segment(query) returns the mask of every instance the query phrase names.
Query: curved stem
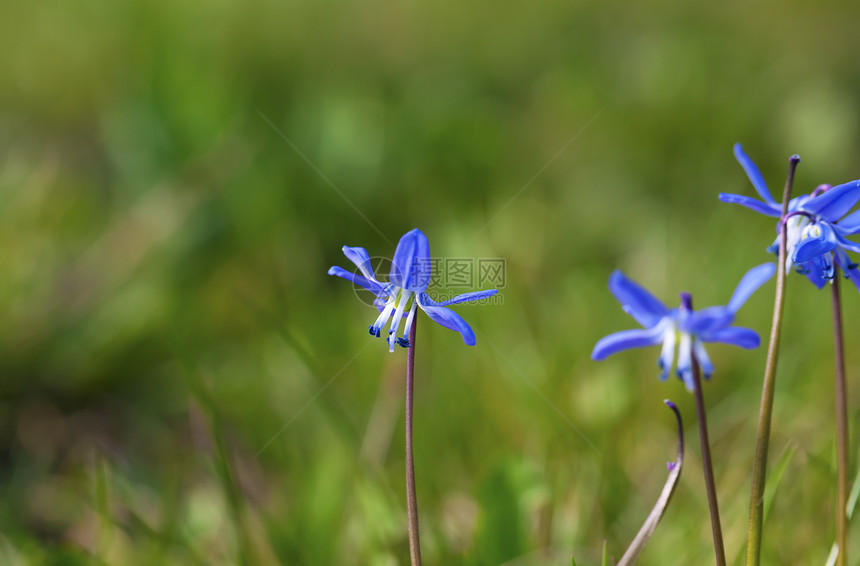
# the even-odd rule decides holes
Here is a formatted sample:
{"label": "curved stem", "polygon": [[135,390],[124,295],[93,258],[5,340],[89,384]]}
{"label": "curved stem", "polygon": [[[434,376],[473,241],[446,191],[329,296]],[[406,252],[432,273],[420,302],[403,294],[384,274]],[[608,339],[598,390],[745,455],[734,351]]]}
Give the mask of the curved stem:
{"label": "curved stem", "polygon": [[674,403],[667,399],[663,403],[672,410],[675,416],[677,425],[677,446],[676,459],[667,466],[669,473],[663,489],[657,501],[640,529],[616,566],[629,566],[633,563],[655,530],[667,507],[673,495],[682,471],[684,455],[684,446],[683,425],[680,413]]}
{"label": "curved stem", "polygon": [[847,390],[845,376],[843,327],[842,323],[839,274],[839,267],[834,264],[834,273],[831,287],[832,295],[834,330],[835,374],[835,392],[837,440],[837,494],[836,517],[838,553],[837,560],[837,566],[847,566],[847,538],[848,460]]}
{"label": "curved stem", "polygon": [[414,358],[415,354],[417,317],[412,320],[409,336],[409,343],[407,359],[406,390],[405,423],[406,479],[407,509],[410,556],[412,566],[421,566],[418,518],[417,499],[415,483],[412,434],[413,420]]}
{"label": "curved stem", "polygon": [[782,213],[780,225],[780,244],[778,252],[776,288],[772,323],[764,375],[752,476],[746,560],[747,566],[758,566],[760,561],[763,515],[763,496],[765,486],[776,372],[784,304],[787,255],[787,234],[785,221],[796,168],[801,159],[796,155],[791,157],[782,202]]}

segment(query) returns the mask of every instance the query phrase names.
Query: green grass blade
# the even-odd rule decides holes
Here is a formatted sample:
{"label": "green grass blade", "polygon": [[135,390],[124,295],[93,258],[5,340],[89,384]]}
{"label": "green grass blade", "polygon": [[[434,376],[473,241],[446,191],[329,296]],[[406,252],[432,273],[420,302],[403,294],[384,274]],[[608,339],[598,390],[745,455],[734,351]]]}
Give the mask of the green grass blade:
{"label": "green grass blade", "polygon": [[[858,471],[849,496],[846,512],[849,523],[853,516],[860,493],[860,469]],[[831,549],[826,562],[826,566],[833,566],[835,565],[838,553],[838,545],[834,542],[831,547]]]}
{"label": "green grass blade", "polygon": [[796,443],[790,442],[784,450],[770,478],[765,490],[764,499],[764,507],[763,516],[766,521],[772,506],[778,488],[790,462],[797,449]]}

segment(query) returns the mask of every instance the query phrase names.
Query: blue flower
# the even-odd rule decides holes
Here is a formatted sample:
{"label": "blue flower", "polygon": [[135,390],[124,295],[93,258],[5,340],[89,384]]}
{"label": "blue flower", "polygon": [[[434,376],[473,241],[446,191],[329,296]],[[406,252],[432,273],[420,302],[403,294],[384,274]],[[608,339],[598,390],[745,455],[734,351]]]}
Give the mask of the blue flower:
{"label": "blue flower", "polygon": [[[834,261],[860,290],[860,271],[857,264],[850,259],[846,251],[860,252],[860,244],[849,240],[845,236],[860,233],[860,210],[845,216],[860,199],[860,179],[836,186],[820,185],[811,193],[796,197],[789,201],[786,222],[787,251],[786,272],[794,265],[797,271],[807,276],[812,283],[821,289],[834,275]],[[741,195],[721,193],[718,198],[724,202],[739,204],[765,215],[780,218],[782,214],[782,205],[773,198],[757,166],[743,151],[740,144],[735,144],[734,153],[762,200]],[[768,251],[779,253],[779,234]]]}
{"label": "blue flower", "polygon": [[662,343],[662,352],[657,362],[661,370],[660,379],[666,379],[675,361],[675,347],[678,342],[677,376],[682,379],[689,390],[693,390],[692,359],[694,354],[707,379],[712,375],[714,368],[703,344],[709,342],[719,342],[736,345],[748,349],[757,348],[761,340],[756,332],[747,328],[731,326],[738,310],[759,287],[772,277],[776,268],[775,263],[766,263],[753,268],[744,275],[734,292],[727,306],[716,306],[694,311],[689,308],[691,300],[688,294],[683,294],[680,308],[670,309],[646,290],[617,270],[611,276],[609,282],[610,291],[622,305],[623,309],[645,328],[618,332],[602,338],[596,345],[592,353],[592,359],[599,361],[617,352],[631,348],[650,346]]}
{"label": "blue flower", "polygon": [[[428,238],[419,230],[414,229],[402,236],[395,250],[388,282],[384,283],[377,280],[370,263],[369,253],[363,248],[343,246],[344,255],[359,268],[361,276],[337,266],[330,267],[328,274],[344,278],[377,295],[374,304],[381,313],[369,329],[370,334],[379,337],[383,328],[391,320],[388,336],[390,351],[394,352],[394,344],[409,348],[408,335],[418,306],[433,320],[444,327],[459,332],[467,345],[476,345],[475,335],[467,323],[455,312],[445,307],[449,305],[478,300],[497,294],[496,289],[466,293],[442,302],[434,302],[426,292],[431,276],[431,267]],[[396,337],[404,314],[408,311],[402,337]]]}

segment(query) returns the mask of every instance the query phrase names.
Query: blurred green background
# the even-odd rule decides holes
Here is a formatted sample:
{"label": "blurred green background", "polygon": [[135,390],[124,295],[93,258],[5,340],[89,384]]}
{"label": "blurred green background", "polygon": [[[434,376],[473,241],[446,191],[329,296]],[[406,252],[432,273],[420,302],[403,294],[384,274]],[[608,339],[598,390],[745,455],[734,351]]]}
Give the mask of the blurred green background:
{"label": "blurred green background", "polygon": [[[43,0],[0,4],[0,303],[0,564],[249,564],[390,566],[408,563],[403,480],[403,386],[406,355],[367,335],[376,311],[357,300],[348,282],[325,275],[329,265],[350,266],[339,250],[346,243],[386,258],[402,233],[418,226],[429,236],[433,257],[506,259],[503,304],[457,307],[479,337],[474,349],[422,315],[418,324],[415,445],[424,563],[462,565],[597,564],[604,538],[619,558],[659,493],[674,452],[674,421],[661,399],[676,400],[688,426],[688,460],[674,501],[638,564],[710,564],[713,559],[692,399],[678,380],[657,381],[657,349],[628,351],[596,364],[588,356],[601,335],[636,326],[605,288],[608,275],[619,267],[674,307],[679,290],[693,291],[697,306],[725,304],[742,273],[768,258],[774,221],[716,200],[717,192],[754,193],[730,149],[740,140],[778,193],[790,153],[802,155],[797,191],[858,177],[859,6],[851,2],[559,2],[353,2]],[[765,529],[764,563],[823,563],[833,537],[834,451],[831,320],[828,294],[791,275],[775,411],[772,462],[790,445],[796,446]],[[718,371],[706,391],[728,553],[741,553],[745,539],[751,462],[764,353],[717,345],[709,349]],[[845,287],[851,416],[858,408],[857,292]],[[768,334],[773,291],[770,283],[742,310],[739,323]]]}

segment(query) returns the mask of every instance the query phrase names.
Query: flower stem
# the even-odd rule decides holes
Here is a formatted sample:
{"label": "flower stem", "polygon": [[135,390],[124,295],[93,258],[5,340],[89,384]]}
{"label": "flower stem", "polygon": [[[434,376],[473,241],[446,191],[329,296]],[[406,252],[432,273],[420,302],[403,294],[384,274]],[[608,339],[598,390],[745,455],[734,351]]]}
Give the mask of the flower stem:
{"label": "flower stem", "polygon": [[414,364],[416,337],[417,316],[412,321],[409,336],[409,343],[407,359],[406,390],[405,425],[406,477],[407,510],[408,524],[408,532],[411,566],[421,566],[417,501],[415,482],[412,435],[413,411]]}
{"label": "flower stem", "polygon": [[[706,411],[704,400],[700,367],[696,356],[692,355],[691,360],[694,394],[696,408],[702,458],[703,471],[709,506],[716,561],[717,566],[726,566],[726,560],[720,518],[710,448]],[[692,312],[692,297],[685,292],[682,296],[682,306]]]}
{"label": "flower stem", "polygon": [[726,558],[722,534],[714,476],[711,457],[706,415],[699,364],[693,355],[692,360],[692,367],[694,383],[694,393],[697,415],[704,475],[709,505],[717,566],[726,566]]}
{"label": "flower stem", "polygon": [[676,418],[678,439],[676,458],[674,462],[669,462],[667,466],[669,473],[663,489],[657,501],[640,529],[616,566],[628,566],[634,563],[639,554],[653,533],[666,510],[677,486],[683,466],[684,452],[684,444],[683,425],[680,413],[675,404],[667,399],[663,402],[672,410]]}
{"label": "flower stem", "polygon": [[847,518],[848,476],[847,472],[849,455],[848,454],[847,397],[845,374],[843,328],[842,323],[839,272],[839,267],[835,264],[831,288],[834,326],[835,376],[835,392],[837,440],[837,494],[836,517],[838,554],[837,559],[837,566],[847,566]]}
{"label": "flower stem", "polygon": [[782,202],[782,212],[780,224],[780,244],[778,252],[776,288],[772,323],[764,375],[752,476],[746,559],[747,566],[758,566],[760,561],[763,517],[763,497],[765,485],[775,383],[775,379],[784,306],[787,253],[787,239],[786,220],[796,167],[800,161],[798,155],[791,156]]}

